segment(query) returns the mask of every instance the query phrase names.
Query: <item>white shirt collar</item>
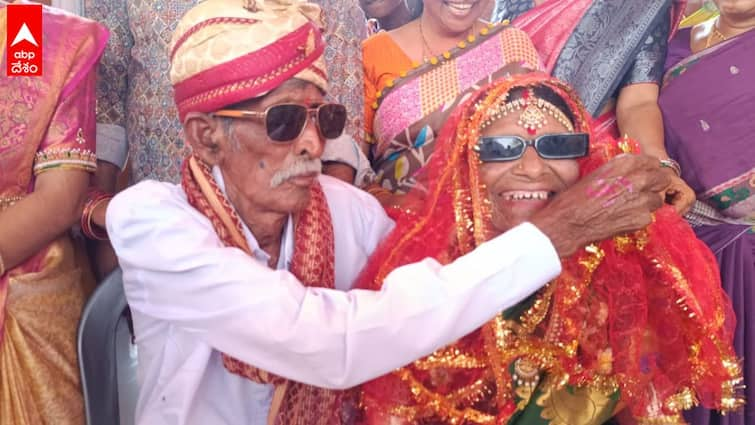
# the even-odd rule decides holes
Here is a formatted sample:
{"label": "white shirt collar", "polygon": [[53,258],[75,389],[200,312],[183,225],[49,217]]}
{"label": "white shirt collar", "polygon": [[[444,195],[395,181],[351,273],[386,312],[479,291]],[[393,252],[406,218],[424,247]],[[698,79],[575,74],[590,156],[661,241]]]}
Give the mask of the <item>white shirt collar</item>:
{"label": "white shirt collar", "polygon": [[[292,216],[290,214],[285,226],[276,269],[289,269],[293,253],[294,242],[293,237],[294,233]],[[258,260],[267,264],[271,257],[268,253],[261,249],[256,239],[242,219],[242,229],[245,237],[254,257]],[[212,175],[222,192],[227,196],[223,177],[219,167],[214,166],[212,170]]]}

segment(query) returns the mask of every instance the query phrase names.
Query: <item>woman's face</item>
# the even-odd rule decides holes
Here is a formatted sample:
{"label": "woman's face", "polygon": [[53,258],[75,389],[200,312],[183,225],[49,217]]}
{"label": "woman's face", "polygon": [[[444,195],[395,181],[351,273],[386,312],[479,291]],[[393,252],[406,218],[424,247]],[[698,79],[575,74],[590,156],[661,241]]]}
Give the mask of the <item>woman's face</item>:
{"label": "woman's face", "polygon": [[[532,146],[528,146],[522,157],[516,160],[503,162],[483,162],[480,167],[481,182],[486,185],[488,198],[491,204],[493,225],[496,230],[502,233],[519,224],[528,220],[533,214],[546,206],[555,195],[574,184],[579,179],[579,167],[576,159],[548,160],[541,158]],[[482,136],[514,135],[529,140],[541,135],[568,132],[567,128],[548,115],[547,122],[534,136],[528,133],[526,129],[517,124],[519,114],[510,114],[494,122],[483,130]]]}
{"label": "woman's face", "polygon": [[739,19],[750,19],[755,18],[755,0],[714,0],[715,3],[722,15]]}
{"label": "woman's face", "polygon": [[488,8],[488,3],[492,0],[424,0],[424,9],[423,14],[433,21],[440,30],[452,34],[458,34],[468,32],[472,29],[474,24]]}
{"label": "woman's face", "polygon": [[360,4],[368,18],[374,18],[381,19],[390,15],[402,4],[404,0],[360,0]]}

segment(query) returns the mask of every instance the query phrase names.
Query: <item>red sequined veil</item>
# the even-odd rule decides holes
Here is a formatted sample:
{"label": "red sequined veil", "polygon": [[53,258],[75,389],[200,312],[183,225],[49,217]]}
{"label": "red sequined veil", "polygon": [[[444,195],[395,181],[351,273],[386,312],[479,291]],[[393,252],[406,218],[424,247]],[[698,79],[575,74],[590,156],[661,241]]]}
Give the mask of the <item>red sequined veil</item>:
{"label": "red sequined veil", "polygon": [[[368,422],[382,424],[401,417],[405,423],[507,423],[526,400],[516,383],[513,365],[520,358],[544,373],[543,384],[552,388],[587,387],[608,394],[618,391],[629,418],[679,418],[679,412],[698,404],[723,410],[737,409],[743,402],[738,393],[742,375],[731,344],[735,322],[729,300],[721,288],[715,258],[670,206],[657,211],[654,223],[642,231],[593,244],[563,260],[563,274],[539,291],[520,313],[514,325],[501,315],[458,342],[394,372],[363,385],[362,401]],[[445,264],[473,249],[492,236],[485,190],[479,179],[477,154],[473,150],[486,109],[504,102],[511,88],[544,85],[564,99],[575,117],[575,131],[592,133],[590,156],[579,161],[583,177],[617,154],[638,151],[636,143],[592,132],[588,116],[570,87],[543,74],[527,74],[500,80],[476,92],[454,112],[441,132],[434,156],[425,169],[429,190],[410,192],[391,235],[379,246],[360,278],[358,287],[378,290],[385,276],[395,268],[430,256]]]}

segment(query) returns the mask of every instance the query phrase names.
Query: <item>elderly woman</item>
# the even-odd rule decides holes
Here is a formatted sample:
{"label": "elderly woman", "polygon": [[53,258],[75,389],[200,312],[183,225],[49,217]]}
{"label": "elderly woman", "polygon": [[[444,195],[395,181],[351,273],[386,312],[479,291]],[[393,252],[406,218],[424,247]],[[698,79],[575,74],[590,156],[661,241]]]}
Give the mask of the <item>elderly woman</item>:
{"label": "elderly woman", "polygon": [[679,167],[664,149],[662,116],[657,102],[668,38],[673,33],[682,14],[685,1],[679,0],[632,1],[614,0],[497,0],[493,22],[511,19],[514,25],[527,33],[542,56],[546,71],[571,85],[579,94],[588,112],[601,123],[594,127],[599,134],[628,135],[639,142],[643,152],[663,160],[674,182],[667,194],[668,199],[679,212],[686,212],[694,200],[694,193],[679,176]]}
{"label": "elderly woman", "polygon": [[[69,230],[81,217],[91,173],[95,170],[94,140],[95,122],[94,115],[95,67],[107,40],[107,30],[92,22],[43,7],[44,75],[37,77],[0,77],[0,225],[0,401],[0,422],[10,424],[81,424],[84,420],[75,345],[77,324],[89,288],[85,283],[89,268],[69,236]],[[5,47],[7,7],[0,3],[0,51]],[[8,56],[3,55],[3,69]]]}
{"label": "elderly woman", "polygon": [[[563,261],[563,273],[541,291],[453,344],[388,375],[362,386],[367,424],[431,423],[466,424],[601,424],[613,416],[642,423],[682,423],[680,412],[699,400],[709,407],[731,409],[740,406],[736,386],[741,377],[731,343],[733,319],[729,302],[719,286],[714,258],[672,208],[659,210],[654,223],[642,231],[593,244]],[[501,80],[476,92],[455,112],[440,134],[433,159],[426,165],[428,192],[410,192],[406,197],[406,208],[393,232],[376,251],[361,279],[360,286],[377,290],[382,277],[401,264],[430,256],[445,264],[511,227],[534,218],[547,204],[560,202],[559,193],[571,187],[579,187],[611,209],[618,194],[635,190],[622,176],[602,179],[590,184],[580,178],[613,156],[638,148],[629,140],[592,140],[587,114],[572,90],[559,82],[535,73]]]}

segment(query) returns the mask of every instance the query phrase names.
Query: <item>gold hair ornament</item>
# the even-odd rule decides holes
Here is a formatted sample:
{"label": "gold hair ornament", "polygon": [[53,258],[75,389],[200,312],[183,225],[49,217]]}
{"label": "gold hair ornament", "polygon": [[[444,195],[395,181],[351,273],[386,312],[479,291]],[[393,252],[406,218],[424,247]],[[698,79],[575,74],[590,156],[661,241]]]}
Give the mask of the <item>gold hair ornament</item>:
{"label": "gold hair ornament", "polygon": [[533,135],[548,122],[546,115],[549,115],[562,125],[570,132],[574,132],[574,126],[565,114],[557,107],[551,103],[541,98],[536,97],[532,89],[529,89],[522,98],[507,102],[508,94],[503,98],[501,104],[496,107],[491,108],[487,114],[485,120],[479,129],[483,129],[499,119],[513,113],[521,111],[517,124],[526,129],[529,134]]}

